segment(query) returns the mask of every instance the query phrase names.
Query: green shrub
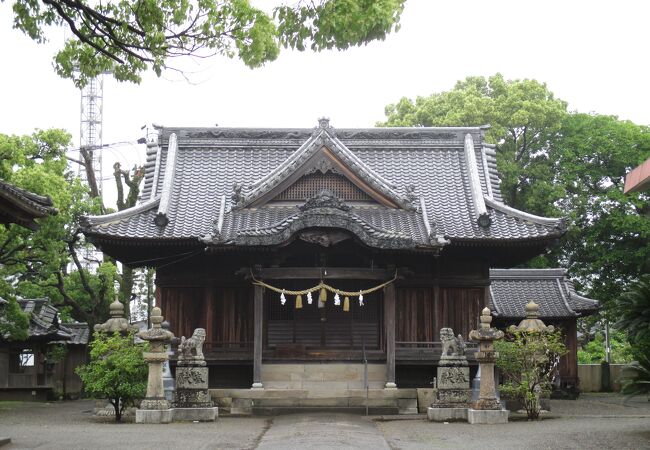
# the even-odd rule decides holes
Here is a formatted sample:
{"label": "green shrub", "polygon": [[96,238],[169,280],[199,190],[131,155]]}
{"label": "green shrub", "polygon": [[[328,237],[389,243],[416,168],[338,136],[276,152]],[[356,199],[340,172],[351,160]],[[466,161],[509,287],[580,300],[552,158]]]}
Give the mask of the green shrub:
{"label": "green shrub", "polygon": [[506,340],[495,342],[495,349],[500,353],[496,363],[504,380],[500,388],[501,394],[505,397],[521,401],[525,408],[529,419],[537,419],[541,410],[540,399],[543,395],[549,395],[552,388],[552,383],[556,375],[560,357],[567,353],[567,349],[563,342],[560,330],[552,332],[541,332],[533,333],[529,332],[515,331],[509,334]]}
{"label": "green shrub", "polygon": [[143,358],[143,353],[146,349],[147,344],[135,344],[133,333],[123,336],[117,333],[110,335],[98,331],[90,345],[90,361],[87,365],[77,368],[76,372],[82,380],[86,392],[98,398],[106,398],[114,408],[116,421],[120,421],[124,410],[128,406],[133,404],[135,400],[145,396],[147,384],[148,368]]}

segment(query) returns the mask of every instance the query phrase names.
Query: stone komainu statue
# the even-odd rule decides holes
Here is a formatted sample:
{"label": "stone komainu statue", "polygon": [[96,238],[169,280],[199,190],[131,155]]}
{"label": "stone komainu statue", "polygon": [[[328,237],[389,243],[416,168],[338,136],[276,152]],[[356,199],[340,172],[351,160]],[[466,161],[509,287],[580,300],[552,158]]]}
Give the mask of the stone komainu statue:
{"label": "stone komainu statue", "polygon": [[189,338],[182,337],[178,349],[180,354],[179,359],[182,360],[204,360],[204,357],[202,349],[206,334],[205,329],[201,328],[194,329],[193,335]]}
{"label": "stone komainu statue", "polygon": [[442,328],[440,331],[440,340],[442,344],[442,351],[441,358],[450,357],[461,357],[465,356],[465,348],[466,350],[465,342],[463,338],[460,334],[455,338],[454,333],[451,328]]}

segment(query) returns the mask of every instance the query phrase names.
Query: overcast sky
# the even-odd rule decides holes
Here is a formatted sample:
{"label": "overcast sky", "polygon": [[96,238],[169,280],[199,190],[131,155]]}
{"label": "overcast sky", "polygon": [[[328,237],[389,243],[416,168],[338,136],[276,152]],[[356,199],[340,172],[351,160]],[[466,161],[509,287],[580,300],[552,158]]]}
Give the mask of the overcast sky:
{"label": "overcast sky", "polygon": [[[260,69],[250,70],[237,60],[215,58],[199,63],[187,59],[183,65],[198,73],[189,75],[196,84],[189,84],[171,72],[160,78],[148,74],[140,85],[119,83],[106,76],[104,87],[103,143],[134,141],[143,135],[140,126],[152,122],[168,126],[207,126],[314,127],[319,116],[328,116],[335,127],[369,127],[384,118],[384,106],[405,96],[412,97],[450,89],[456,81],[471,75],[491,75],[500,71],[507,79],[532,78],[545,82],[557,96],[567,101],[571,110],[612,114],[642,124],[650,124],[649,58],[650,31],[650,1],[460,1],[408,0],[401,21],[401,30],[382,41],[343,52],[303,53],[284,51],[278,60]],[[54,31],[50,44],[39,45],[12,28],[11,1],[0,3],[0,82],[2,97],[0,112],[0,133],[13,134],[31,133],[35,128],[61,127],[71,132],[79,143],[80,95],[69,80],[60,80],[52,70],[52,55],[63,42],[63,33]],[[106,160],[116,158],[130,165],[141,161],[141,154],[134,145],[118,145],[106,151]]]}

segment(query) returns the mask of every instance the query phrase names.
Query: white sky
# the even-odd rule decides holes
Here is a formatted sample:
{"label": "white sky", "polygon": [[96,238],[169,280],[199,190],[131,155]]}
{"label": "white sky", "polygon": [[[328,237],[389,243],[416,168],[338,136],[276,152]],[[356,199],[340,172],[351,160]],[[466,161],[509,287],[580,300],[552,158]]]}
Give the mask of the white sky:
{"label": "white sky", "polygon": [[[190,77],[199,84],[189,84],[171,72],[159,79],[149,73],[140,86],[105,78],[103,143],[134,141],[143,135],[140,126],[152,122],[169,126],[213,126],[314,127],[319,116],[328,116],[335,127],[368,127],[384,119],[384,106],[400,99],[451,89],[456,81],[471,75],[488,76],[500,71],[507,79],[532,78],[545,82],[558,97],[568,101],[571,110],[611,114],[642,124],[650,124],[650,91],[648,87],[650,1],[484,1],[456,0],[452,1],[408,0],[401,22],[401,30],[384,41],[342,52],[304,53],[284,51],[279,59],[263,68],[250,70],[237,60],[215,58],[197,63],[187,59],[183,64],[198,72]],[[39,45],[12,28],[11,1],[0,3],[0,99],[0,134],[29,134],[36,128],[61,127],[71,132],[79,143],[80,95],[70,81],[58,79],[52,68],[52,56],[63,41],[63,33],[53,33],[50,44]],[[142,161],[142,152],[132,145],[119,145],[105,152],[105,170],[109,175],[115,157],[127,167]]]}

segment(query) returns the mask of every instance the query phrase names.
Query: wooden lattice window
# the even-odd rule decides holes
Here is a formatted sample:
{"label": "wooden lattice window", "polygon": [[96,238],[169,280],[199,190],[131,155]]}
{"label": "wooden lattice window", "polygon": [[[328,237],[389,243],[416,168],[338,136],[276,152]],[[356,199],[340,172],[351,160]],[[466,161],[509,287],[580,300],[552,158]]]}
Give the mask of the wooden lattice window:
{"label": "wooden lattice window", "polygon": [[301,178],[278,195],[274,200],[300,201],[304,201],[314,196],[320,191],[327,188],[340,198],[346,201],[366,201],[371,200],[371,197],[343,176],[330,171],[325,173],[318,172],[306,175]]}

